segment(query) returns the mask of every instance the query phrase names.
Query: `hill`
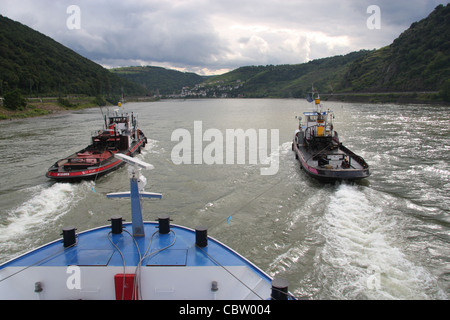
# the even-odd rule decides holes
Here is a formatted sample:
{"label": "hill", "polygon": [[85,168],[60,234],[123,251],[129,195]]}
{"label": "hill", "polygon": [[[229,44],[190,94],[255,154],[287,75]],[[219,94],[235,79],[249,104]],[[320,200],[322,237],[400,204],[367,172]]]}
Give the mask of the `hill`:
{"label": "hill", "polygon": [[227,93],[228,97],[234,97],[238,96],[260,98],[269,97],[276,98],[305,97],[306,93],[311,90],[312,84],[322,92],[332,92],[341,90],[342,76],[347,71],[350,64],[356,60],[367,55],[370,51],[362,50],[358,52],[353,52],[346,55],[313,60],[307,63],[291,65],[282,65],[254,66],[242,67],[225,74],[213,77],[205,82],[205,88],[219,87],[219,89],[228,88]]}
{"label": "hill", "polygon": [[145,95],[145,90],[140,86],[125,80],[113,74],[106,69],[42,34],[20,23],[0,15],[0,96],[15,89],[19,89],[28,96],[56,96],[68,94],[82,94],[90,96],[105,95],[109,96],[114,95],[119,97],[122,89],[129,95]]}
{"label": "hill", "polygon": [[438,91],[444,84],[445,80],[450,79],[450,3],[445,6],[440,5],[425,19],[414,23],[391,44],[362,57],[351,64],[342,80],[341,86],[348,91],[368,91],[372,92],[387,91]]}
{"label": "hill", "polygon": [[182,87],[189,86],[193,86],[204,81],[207,77],[200,76],[194,73],[188,73],[167,69],[160,67],[146,66],[144,67],[127,67],[111,69],[110,71],[119,76],[140,85],[148,90],[150,95],[154,95],[158,93],[162,95],[169,95],[180,91]]}
{"label": "hill", "polygon": [[[450,101],[450,3],[445,6],[440,5],[426,18],[413,24],[390,45],[377,50],[353,52],[346,55],[314,60],[307,63],[292,65],[268,66],[256,66],[242,67],[225,74],[213,77],[206,82],[202,90],[215,91],[215,97],[219,91],[227,87],[226,96],[261,97],[304,97],[306,92],[310,90],[312,84],[322,93],[362,92],[433,91],[441,91],[441,97]],[[365,99],[371,97],[358,95],[357,99]],[[390,97],[395,100],[402,100],[395,97]]]}

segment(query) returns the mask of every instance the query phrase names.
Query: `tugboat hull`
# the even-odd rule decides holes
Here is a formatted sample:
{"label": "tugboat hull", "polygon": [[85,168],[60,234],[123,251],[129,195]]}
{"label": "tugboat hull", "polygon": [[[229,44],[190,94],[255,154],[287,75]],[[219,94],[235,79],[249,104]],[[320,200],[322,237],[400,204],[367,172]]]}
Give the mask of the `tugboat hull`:
{"label": "tugboat hull", "polygon": [[126,150],[115,152],[111,152],[109,157],[105,158],[96,166],[79,166],[84,168],[77,169],[73,167],[69,168],[65,168],[61,165],[63,162],[77,154],[77,153],[65,159],[60,160],[50,167],[45,177],[59,181],[73,181],[94,179],[118,169],[124,165],[124,162],[115,158],[114,153],[122,153],[129,156],[133,156],[138,153],[140,153],[141,148],[145,146],[147,140],[144,136],[140,141],[133,146],[130,150]]}
{"label": "tugboat hull", "polygon": [[302,144],[297,144],[295,139],[291,147],[299,161],[303,170],[310,176],[323,181],[350,180],[358,180],[366,178],[370,175],[369,167],[362,157],[355,154],[350,150],[341,144],[335,147],[331,150],[317,154],[314,150],[310,150]]}
{"label": "tugboat hull", "polygon": [[99,131],[93,135],[91,144],[85,148],[63,159],[58,160],[54,165],[49,168],[46,177],[60,181],[70,181],[86,179],[93,179],[117,169],[124,164],[122,160],[115,158],[115,154],[123,154],[129,156],[133,156],[141,151],[141,148],[145,147],[147,140],[144,134],[137,126],[137,117],[133,114],[119,114],[116,112],[110,116],[105,116],[105,129]]}

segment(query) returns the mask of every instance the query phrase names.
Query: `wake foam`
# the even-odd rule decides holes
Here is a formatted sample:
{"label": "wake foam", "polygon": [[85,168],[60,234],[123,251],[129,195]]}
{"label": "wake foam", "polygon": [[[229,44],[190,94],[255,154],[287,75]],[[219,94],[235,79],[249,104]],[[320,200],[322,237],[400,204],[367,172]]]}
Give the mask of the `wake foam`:
{"label": "wake foam", "polygon": [[318,266],[326,296],[330,298],[341,299],[424,299],[437,298],[446,299],[445,294],[437,288],[435,279],[426,269],[411,262],[401,250],[401,240],[395,234],[401,233],[401,226],[397,225],[394,217],[387,217],[384,213],[379,199],[373,190],[342,184],[331,197],[320,232],[325,239],[325,243],[322,251],[316,262]]}
{"label": "wake foam", "polygon": [[4,224],[0,226],[0,241],[2,246],[12,246],[28,233],[35,232],[47,227],[48,224],[54,222],[64,215],[79,201],[84,198],[91,189],[93,182],[83,182],[79,184],[56,183],[49,187],[45,185],[40,185],[22,190],[25,196],[31,194],[31,197],[18,207],[8,212],[8,216]]}

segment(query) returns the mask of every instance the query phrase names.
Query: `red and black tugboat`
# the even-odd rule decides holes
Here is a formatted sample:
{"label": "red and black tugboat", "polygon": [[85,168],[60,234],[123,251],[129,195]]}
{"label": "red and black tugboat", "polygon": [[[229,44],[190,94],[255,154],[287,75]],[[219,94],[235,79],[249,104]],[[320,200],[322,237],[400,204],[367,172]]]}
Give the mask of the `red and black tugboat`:
{"label": "red and black tugboat", "polygon": [[333,123],[334,114],[330,110],[322,112],[319,94],[315,98],[313,89],[313,93],[306,98],[308,102],[314,101],[317,110],[310,112],[304,112],[305,117],[302,123],[302,117],[298,117],[299,121],[299,128],[295,131],[292,146],[295,156],[300,162],[302,169],[311,176],[319,180],[332,182],[338,180],[358,180],[366,178],[370,175],[369,166],[364,159],[347,148],[339,140],[337,132],[334,130]]}
{"label": "red and black tugboat", "polygon": [[117,153],[122,153],[129,156],[133,156],[141,151],[147,142],[147,139],[142,131],[138,129],[136,116],[132,113],[119,114],[115,109],[113,116],[105,115],[104,119],[105,123],[105,129],[97,131],[92,137],[92,143],[85,148],[63,159],[57,161],[54,165],[50,167],[46,175],[49,178],[61,181],[67,181],[87,179],[94,179],[118,168],[124,164],[123,161],[113,157]]}

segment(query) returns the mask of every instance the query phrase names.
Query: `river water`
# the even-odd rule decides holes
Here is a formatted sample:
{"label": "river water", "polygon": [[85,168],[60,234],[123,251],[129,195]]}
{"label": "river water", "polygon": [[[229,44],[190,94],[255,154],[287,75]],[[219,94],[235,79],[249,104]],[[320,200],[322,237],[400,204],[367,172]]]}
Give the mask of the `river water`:
{"label": "river water", "polygon": [[[155,220],[160,213],[170,213],[173,223],[193,227],[206,224],[209,234],[241,253],[271,275],[278,275],[289,280],[291,292],[299,298],[316,299],[448,299],[450,291],[450,126],[450,110],[446,106],[414,105],[368,104],[325,102],[325,107],[333,109],[336,117],[335,126],[343,143],[356,153],[364,157],[371,167],[372,176],[358,183],[323,184],[310,178],[302,171],[291,150],[293,133],[298,124],[295,116],[311,110],[312,105],[303,100],[216,99],[212,100],[172,100],[148,103],[126,103],[125,110],[138,112],[141,128],[150,141],[138,157],[154,165],[156,170],[144,172],[148,180],[146,191],[163,192],[163,199],[144,202],[144,220]],[[69,184],[53,182],[44,177],[47,168],[57,160],[81,149],[89,143],[90,133],[103,125],[100,109],[88,109],[69,113],[31,119],[0,122],[0,218],[0,263],[44,243],[59,238],[63,226],[73,225],[80,231],[107,224],[111,215],[120,214],[129,222],[129,201],[106,199],[106,192],[127,191],[129,185],[126,167],[93,181]],[[261,169],[269,166],[259,158],[252,158],[249,141],[244,163],[226,161],[226,153],[235,151],[226,148],[226,132],[230,129],[243,129],[259,134],[264,128],[268,137],[266,151],[273,164],[277,164],[275,174],[263,175]],[[191,134],[193,164],[175,164],[173,149],[186,139],[171,136],[176,130]],[[221,159],[218,149],[211,153],[212,140],[201,136],[210,129],[216,134],[214,139],[223,138],[223,161],[194,163],[194,152],[207,153]],[[264,136],[257,135],[258,150],[264,149]],[[276,148],[271,148],[271,140],[278,142]]]}

